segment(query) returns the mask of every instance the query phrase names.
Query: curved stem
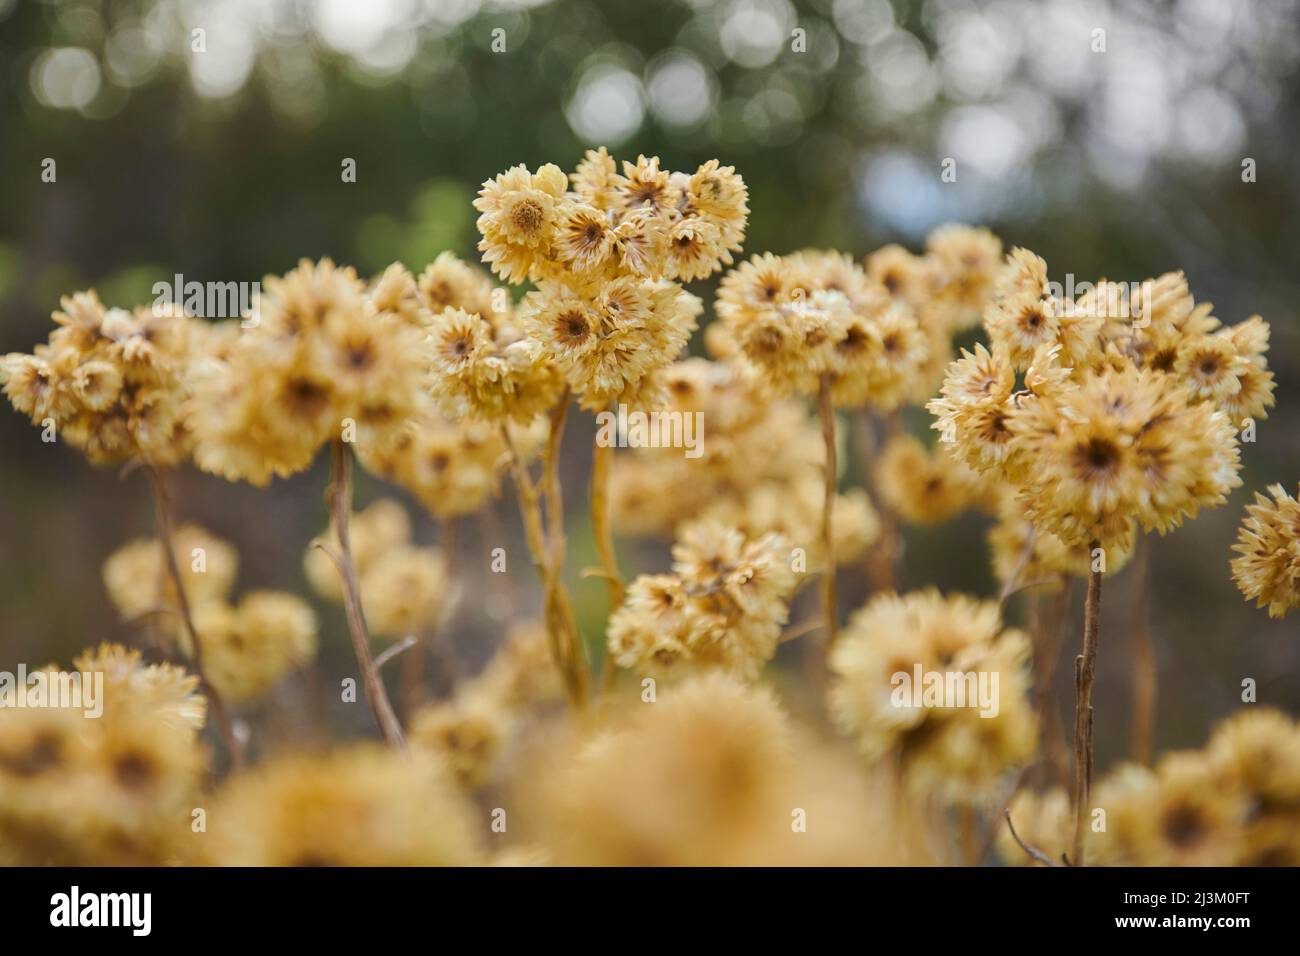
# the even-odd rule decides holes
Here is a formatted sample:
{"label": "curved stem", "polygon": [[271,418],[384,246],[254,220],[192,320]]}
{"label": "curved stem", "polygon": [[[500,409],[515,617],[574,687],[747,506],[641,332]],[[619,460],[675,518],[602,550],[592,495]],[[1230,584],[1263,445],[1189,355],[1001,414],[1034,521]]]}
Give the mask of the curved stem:
{"label": "curved stem", "polygon": [[1099,543],[1095,538],[1089,545],[1089,552],[1092,563],[1085,606],[1083,652],[1076,659],[1076,709],[1074,735],[1075,747],[1075,779],[1074,783],[1075,825],[1071,863],[1076,866],[1084,865],[1084,840],[1089,812],[1089,801],[1093,764],[1093,744],[1094,738],[1092,694],[1097,658],[1102,575],[1096,560]]}
{"label": "curved stem", "polygon": [[823,557],[825,564],[823,580],[823,609],[826,627],[826,648],[828,652],[833,646],[838,635],[836,582],[835,575],[836,569],[833,532],[833,511],[837,488],[837,457],[834,412],[831,395],[831,382],[829,374],[822,374],[819,383],[819,413],[825,450],[824,473],[825,483],[821,530]]}
{"label": "curved stem", "polygon": [[406,745],[400,723],[394,711],[374,660],[350,545],[349,524],[352,506],[351,456],[346,443],[337,439],[331,444],[331,480],[326,496],[331,515],[331,522],[339,548],[339,555],[334,555],[322,544],[317,545],[334,561],[343,583],[345,609],[354,649],[362,675],[368,701],[385,742],[405,751]]}
{"label": "curved stem", "polygon": [[191,650],[190,656],[200,687],[206,698],[219,734],[230,756],[232,769],[242,768],[244,758],[243,749],[234,730],[233,722],[221,696],[208,679],[203,664],[203,648],[195,627],[191,609],[175,552],[169,493],[165,478],[156,466],[148,465],[154,504],[157,532],[164,555],[167,572],[176,593],[180,616],[189,639]]}

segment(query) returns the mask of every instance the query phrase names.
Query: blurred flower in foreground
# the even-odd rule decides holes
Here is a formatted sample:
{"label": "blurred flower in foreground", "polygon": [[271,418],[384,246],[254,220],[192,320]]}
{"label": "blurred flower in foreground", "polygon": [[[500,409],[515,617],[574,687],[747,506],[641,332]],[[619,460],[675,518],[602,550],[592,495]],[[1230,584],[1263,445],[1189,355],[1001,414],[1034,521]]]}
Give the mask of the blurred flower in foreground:
{"label": "blurred flower in foreground", "polygon": [[68,707],[0,708],[0,863],[7,865],[167,865],[183,861],[189,854],[191,812],[208,769],[208,753],[197,737],[205,716],[204,699],[197,694],[198,680],[173,665],[144,665],[139,652],[106,644],[75,659],[73,673],[103,674],[103,714],[97,719],[86,718],[81,709]]}
{"label": "blurred flower in foreground", "polygon": [[519,804],[530,808],[530,830],[555,864],[568,865],[846,865],[919,861],[905,849],[908,823],[877,814],[882,799],[849,762],[806,741],[766,688],[747,686],[719,673],[695,678],[662,692],[656,704],[636,704],[615,716],[607,730],[542,748],[534,759],[547,771],[520,775],[518,785],[525,793]]}
{"label": "blurred flower in foreground", "polygon": [[446,769],[429,755],[405,755],[369,744],[355,745],[326,754],[279,757],[250,772],[233,777],[217,795],[203,852],[207,863],[236,866],[464,866],[483,862],[476,816],[472,806],[458,795]]}

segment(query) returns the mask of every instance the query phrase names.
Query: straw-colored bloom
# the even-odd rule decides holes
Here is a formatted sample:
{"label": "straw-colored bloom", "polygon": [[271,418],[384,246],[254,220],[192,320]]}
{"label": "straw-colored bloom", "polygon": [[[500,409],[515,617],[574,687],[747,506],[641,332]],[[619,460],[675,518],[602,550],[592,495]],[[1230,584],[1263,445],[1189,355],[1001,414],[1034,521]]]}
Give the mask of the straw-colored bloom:
{"label": "straw-colored bloom", "polygon": [[306,468],[322,444],[335,438],[368,444],[380,442],[404,427],[423,405],[425,371],[419,346],[423,333],[407,278],[390,271],[368,290],[352,268],[339,268],[327,259],[315,264],[305,259],[285,277],[268,277],[256,326],[245,328],[224,353],[210,355],[197,365],[187,421],[196,438],[195,461],[203,470],[264,486],[272,476],[285,477]]}
{"label": "straw-colored bloom", "polygon": [[[102,576],[110,600],[124,620],[138,623],[145,621],[176,640],[184,630],[179,615],[179,602],[167,568],[161,542],[156,539],[136,539],[118,548],[104,563]],[[184,524],[173,534],[173,545],[184,588],[191,605],[226,599],[233,587],[238,569],[238,554],[233,546],[194,524]]]}
{"label": "straw-colored bloom", "polygon": [[[836,725],[857,739],[861,752],[872,763],[896,752],[914,792],[937,794],[952,802],[973,802],[995,792],[1011,770],[1032,758],[1036,741],[1036,720],[1028,698],[1028,639],[1019,631],[1002,629],[997,604],[929,589],[904,595],[882,594],[853,615],[831,652],[830,666],[833,678],[828,700]],[[967,687],[966,675],[984,680],[991,693],[988,700],[930,700],[917,685],[912,696],[899,694],[919,672],[925,682],[928,675],[957,675]]]}
{"label": "straw-colored bloom", "polygon": [[611,617],[608,632],[609,650],[618,665],[647,673],[662,674],[716,667],[751,679],[773,654],[788,613],[787,604],[796,584],[788,547],[775,535],[748,542],[740,532],[717,524],[703,523],[686,529],[673,551],[673,574],[640,575],[630,586],[624,603]]}
{"label": "straw-colored bloom", "polygon": [[0,357],[0,384],[15,409],[47,432],[81,450],[93,464],[107,464],[137,458],[156,465],[175,465],[189,454],[192,439],[183,421],[183,407],[190,390],[192,367],[208,338],[206,324],[175,308],[141,308],[133,311],[105,307],[93,290],[62,298],[60,310],[52,313],[56,328],[31,354],[11,353]]}
{"label": "straw-colored bloom", "polygon": [[[77,657],[76,672],[103,672],[102,714],[90,720],[74,707],[4,708],[0,723],[0,862],[9,865],[168,865],[188,857],[191,813],[209,760],[197,736],[204,714],[203,700],[195,696],[197,681],[170,665],[143,665],[139,653],[109,644]],[[48,675],[59,675],[57,668],[45,668]]]}
{"label": "straw-colored bloom", "polygon": [[1257,608],[1267,606],[1270,617],[1281,618],[1300,605],[1300,504],[1279,483],[1268,487],[1273,501],[1256,492],[1255,502],[1248,506],[1233,549],[1238,555],[1231,560],[1233,577],[1239,589],[1248,600],[1255,600]]}
{"label": "straw-colored bloom", "polygon": [[979,478],[971,470],[941,449],[927,450],[921,441],[910,435],[900,435],[891,439],[885,448],[876,467],[875,478],[883,500],[906,521],[920,525],[936,524],[945,521],[974,504],[981,493]]}
{"label": "straw-colored bloom", "polygon": [[264,695],[292,671],[307,664],[316,654],[317,626],[315,614],[303,600],[289,593],[273,591],[253,591],[243,596],[239,604],[233,607],[217,600],[195,607],[194,620],[202,649],[205,674],[225,700],[233,704],[250,702]]}

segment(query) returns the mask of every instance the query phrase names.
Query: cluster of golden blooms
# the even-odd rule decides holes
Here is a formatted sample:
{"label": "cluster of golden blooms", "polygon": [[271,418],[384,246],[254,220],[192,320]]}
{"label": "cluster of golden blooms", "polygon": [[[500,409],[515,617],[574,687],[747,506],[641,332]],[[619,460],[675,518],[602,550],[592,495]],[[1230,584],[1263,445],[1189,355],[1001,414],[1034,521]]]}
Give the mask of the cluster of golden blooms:
{"label": "cluster of golden blooms", "polygon": [[715,306],[720,321],[709,328],[708,343],[715,356],[741,357],[762,371],[764,380],[779,393],[816,392],[818,377],[829,374],[836,406],[868,406],[887,411],[931,396],[951,355],[951,337],[977,320],[994,287],[1002,248],[1001,241],[987,230],[949,224],[929,234],[924,255],[914,255],[898,245],[886,246],[867,257],[864,269],[842,254],[811,249],[785,256],[756,255],[725,277]]}
{"label": "cluster of golden blooms", "polygon": [[518,451],[527,458],[540,446],[546,430],[544,421],[529,422],[530,412],[541,412],[552,403],[559,389],[543,368],[533,363],[527,371],[519,370],[519,346],[510,347],[508,359],[486,361],[485,366],[504,376],[495,386],[478,388],[466,365],[460,367],[467,377],[443,374],[442,358],[458,351],[455,328],[471,328],[489,340],[476,351],[466,344],[466,353],[482,357],[517,342],[519,335],[507,289],[495,285],[485,271],[445,251],[426,267],[412,286],[404,284],[407,314],[414,314],[424,331],[416,357],[426,370],[418,405],[405,424],[374,440],[356,444],[358,459],[368,471],[409,491],[435,517],[450,518],[477,512],[498,490],[499,480],[509,465],[508,449],[495,415],[478,403],[495,399],[498,411],[519,421],[508,428]]}
{"label": "cluster of golden blooms", "polygon": [[[500,429],[480,421],[452,422],[433,409],[416,416],[409,425],[380,447],[356,445],[358,459],[367,471],[408,491],[436,518],[453,518],[477,512],[499,489],[500,480],[509,466],[509,450]],[[525,461],[534,456],[545,440],[546,422],[540,418],[529,428],[508,427],[516,449]]]}
{"label": "cluster of golden blooms", "polygon": [[[1104,866],[1300,866],[1300,728],[1278,711],[1253,708],[1219,723],[1203,750],[1168,753],[1152,768],[1123,763],[1098,784],[1091,802],[1107,814],[1104,832],[1088,832],[1089,856]],[[1055,789],[1040,793],[1023,791],[1012,801],[1011,814],[1020,838],[1054,858],[1069,842],[1073,824],[1065,792]],[[999,852],[1008,863],[1018,864],[1031,862],[1009,835],[999,838]]]}
{"label": "cluster of golden blooms", "polygon": [[890,438],[877,461],[874,471],[875,484],[884,504],[909,524],[930,525],[942,523],[973,506],[985,504],[991,493],[981,477],[963,463],[939,449],[928,449],[919,438],[903,433]]}
{"label": "cluster of golden blooms", "polygon": [[770,689],[715,673],[700,675],[662,691],[652,707],[639,703],[615,713],[597,734],[557,743],[533,756],[536,766],[519,774],[521,831],[540,848],[545,860],[560,865],[844,865],[920,863],[904,822],[880,813],[886,801],[851,758],[816,746],[780,707]]}
{"label": "cluster of golden blooms", "polygon": [[474,807],[464,798],[441,763],[423,754],[405,755],[375,744],[357,744],[320,755],[295,755],[274,759],[254,770],[234,776],[215,797],[208,833],[200,848],[205,863],[235,866],[466,866],[485,861]]}
{"label": "cluster of golden blooms", "polygon": [[779,395],[816,393],[822,376],[829,376],[834,404],[841,406],[870,406],[888,411],[920,397],[921,373],[930,358],[930,343],[914,312],[897,301],[846,254],[810,250],[786,256],[756,255],[723,277],[715,307],[721,326],[709,341],[716,354],[732,355],[758,369],[763,382]]}
{"label": "cluster of golden blooms", "polygon": [[[205,675],[223,698],[238,705],[262,696],[293,670],[309,662],[316,654],[317,623],[313,611],[301,598],[285,592],[263,590],[246,593],[236,606],[228,601],[237,575],[238,557],[234,547],[195,525],[183,525],[172,541],[201,647]],[[102,575],[111,601],[125,620],[138,621],[147,618],[187,656],[193,653],[179,613],[179,603],[166,568],[161,541],[143,538],[122,546],[105,561]]]}
{"label": "cluster of golden blooms", "polygon": [[[350,541],[362,601],[370,631],[374,637],[395,639],[436,630],[450,615],[456,599],[446,557],[439,548],[414,546],[411,542],[411,526],[406,510],[393,499],[379,499],[349,519]],[[309,582],[319,596],[341,603],[344,598],[339,574],[329,555],[313,545],[304,554],[304,569]],[[339,546],[331,529],[320,538],[336,554]]]}
{"label": "cluster of golden blooms", "polygon": [[[1002,628],[997,603],[955,595],[945,597],[932,588],[903,595],[880,594],[853,615],[831,651],[829,666],[833,677],[827,698],[835,724],[855,737],[867,761],[875,762],[895,752],[909,788],[918,793],[935,794],[950,802],[976,802],[999,790],[1010,770],[1033,759],[1037,740],[1036,719],[1029,697],[1028,639],[1021,631]],[[995,714],[989,715],[976,706],[923,706],[922,686],[900,699],[899,691],[912,683],[918,666],[922,675],[955,673],[997,675]]]}
{"label": "cluster of golden blooms", "polygon": [[525,718],[540,708],[562,701],[562,685],[550,655],[545,629],[536,622],[526,621],[511,626],[506,639],[481,673],[471,679],[459,681],[451,699],[422,706],[411,718],[407,739],[413,747],[434,753],[443,759],[463,787],[476,790],[490,779],[507,747],[522,728]]}
{"label": "cluster of golden blooms", "polygon": [[[614,525],[625,534],[673,537],[684,524],[707,519],[737,528],[751,539],[775,532],[807,553],[809,570],[819,569],[823,562],[821,543],[816,531],[823,502],[822,470],[825,452],[817,427],[799,401],[765,397],[752,370],[732,362],[688,358],[665,368],[661,376],[667,396],[665,414],[700,415],[708,430],[697,458],[686,458],[680,448],[640,447],[615,458],[610,485]],[[857,560],[878,537],[879,521],[864,490],[856,489],[837,495],[834,506],[835,558],[841,564]]]}
{"label": "cluster of golden blooms", "polygon": [[256,700],[273,688],[288,674],[306,665],[315,657],[317,649],[317,622],[314,612],[301,598],[287,592],[260,590],[245,593],[236,605],[212,601],[194,607],[194,623],[202,649],[204,674],[225,700],[235,705]]}
{"label": "cluster of golden blooms", "polygon": [[[1106,549],[1130,547],[1138,527],[1163,533],[1223,499],[1239,482],[1239,452],[1234,422],[1261,415],[1272,402],[1272,379],[1264,361],[1269,329],[1258,317],[1224,330],[1210,314],[1211,305],[1196,305],[1181,274],[1168,274],[1135,289],[1102,282],[1077,301],[1054,297],[1043,259],[1018,248],[1011,252],[983,320],[992,348],[978,345],[950,365],[939,397],[928,403],[945,444],[972,468],[1017,488],[1026,511],[1038,529],[1052,533],[1069,546],[1096,541]],[[1236,358],[1211,359],[1227,348]]]}
{"label": "cluster of golden blooms", "polygon": [[[74,659],[74,673],[103,676],[100,717],[86,717],[78,706],[5,708],[0,736],[0,865],[165,865],[186,857],[192,809],[208,768],[208,754],[197,737],[205,719],[205,705],[195,677],[170,664],[144,665],[140,653],[107,643]],[[71,677],[52,666],[44,669],[50,679]]]}
{"label": "cluster of golden blooms", "polygon": [[107,464],[138,458],[156,465],[172,465],[188,456],[191,442],[185,423],[184,407],[195,357],[205,351],[210,334],[205,323],[173,308],[106,309],[93,290],[64,297],[52,318],[57,326],[33,354],[11,353],[0,357],[0,380],[13,407],[43,428],[52,427],[63,440],[82,450],[93,464]]}
{"label": "cluster of golden blooms", "polygon": [[[1027,514],[1015,488],[999,485],[993,496],[993,510],[996,520],[988,529],[987,536],[993,571],[1001,585],[1038,592],[1059,591],[1068,576],[1087,577],[1098,558],[1084,542],[1066,543],[1054,533],[1037,527]],[[1136,535],[1112,544],[1105,554],[1105,571],[1114,575],[1125,567],[1133,555]]]}
{"label": "cluster of golden blooms", "polygon": [[640,157],[621,166],[603,149],[589,151],[570,177],[551,163],[532,173],[521,164],[486,182],[475,201],[484,262],[509,282],[532,281],[537,288],[524,297],[516,318],[523,340],[514,333],[496,336],[487,320],[469,313],[446,318],[434,348],[442,392],[471,413],[497,419],[534,406],[551,390],[556,373],[587,409],[599,410],[617,402],[653,407],[661,399],[654,372],[676,359],[694,330],[703,305],[679,284],[706,277],[731,261],[743,238],[748,213],[746,185],[734,169],[710,160],[691,174],[661,170],[658,158]]}
{"label": "cluster of golden blooms", "polygon": [[1270,617],[1280,618],[1300,605],[1300,503],[1279,484],[1269,486],[1272,502],[1257,492],[1255,502],[1249,505],[1233,549],[1238,554],[1230,561],[1233,575],[1239,589],[1247,599],[1255,600],[1257,608],[1267,606]]}
{"label": "cluster of golden blooms", "polygon": [[368,288],[351,267],[338,267],[328,259],[315,263],[305,259],[284,277],[267,277],[257,314],[245,319],[245,329],[232,322],[224,347],[212,350],[197,365],[188,421],[195,438],[194,461],[202,470],[264,486],[273,475],[283,477],[306,469],[323,443],[335,438],[378,446],[403,429],[424,405],[426,371],[420,353],[427,311],[421,306],[416,281],[401,265],[393,264]]}
{"label": "cluster of golden blooms", "polygon": [[775,652],[796,584],[789,545],[775,534],[748,541],[741,531],[708,521],[687,527],[673,550],[673,573],[639,576],[629,585],[624,602],[610,617],[607,635],[609,653],[620,667],[635,669],[642,674],[667,675],[715,667],[751,680]]}
{"label": "cluster of golden blooms", "polygon": [[507,289],[495,285],[486,273],[443,252],[419,279],[432,315],[426,347],[426,362],[434,371],[429,381],[443,411],[454,420],[470,419],[494,425],[510,419],[524,426],[556,403],[564,384],[553,366],[535,358],[518,323]]}

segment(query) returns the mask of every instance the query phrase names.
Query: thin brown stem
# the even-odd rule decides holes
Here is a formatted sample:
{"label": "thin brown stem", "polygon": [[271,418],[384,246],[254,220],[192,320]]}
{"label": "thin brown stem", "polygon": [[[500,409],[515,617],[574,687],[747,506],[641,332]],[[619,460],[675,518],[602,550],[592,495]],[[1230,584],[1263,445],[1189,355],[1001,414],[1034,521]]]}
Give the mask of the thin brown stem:
{"label": "thin brown stem", "polygon": [[1012,574],[1004,584],[999,594],[998,603],[999,617],[1004,614],[1006,604],[1010,598],[1024,588],[1022,580],[1027,569],[1033,557],[1037,540],[1037,534],[1035,528],[1031,525],[1027,533],[1026,542],[1018,559],[1017,564]]}
{"label": "thin brown stem", "polygon": [[1029,845],[1022,840],[1014,827],[1009,810],[1004,810],[1004,816],[1011,835],[1024,852],[1037,862],[1049,867],[1057,867],[1062,865],[1053,860],[1040,850]]}
{"label": "thin brown stem", "polygon": [[420,643],[420,638],[415,635],[409,635],[392,644],[375,657],[375,668],[380,671],[391,660],[403,654],[408,650]]}
{"label": "thin brown stem", "polygon": [[[1025,766],[1016,776],[1007,790],[1006,795],[999,805],[1003,814],[1008,812],[1012,801],[1029,776],[1032,766]],[[979,844],[977,860],[982,860],[993,846],[1000,823],[1000,816],[990,821]]]}
{"label": "thin brown stem", "polygon": [[334,533],[339,549],[338,555],[319,541],[316,546],[331,558],[342,580],[346,615],[355,652],[361,672],[368,702],[384,739],[388,745],[406,750],[405,738],[374,660],[351,548],[349,527],[352,505],[352,486],[351,453],[344,441],[336,439],[331,446],[331,481],[326,493]]}
{"label": "thin brown stem", "polygon": [[165,476],[157,467],[150,465],[146,467],[150,478],[158,538],[164,554],[164,564],[176,595],[179,613],[189,640],[191,661],[201,689],[205,696],[219,735],[230,757],[232,770],[242,768],[244,758],[243,747],[235,731],[232,719],[219,693],[208,678],[203,664],[203,647],[195,627],[190,604],[175,551],[169,490]]}
{"label": "thin brown stem", "polygon": [[1075,751],[1075,778],[1074,785],[1075,827],[1071,862],[1078,867],[1084,864],[1084,840],[1088,817],[1093,760],[1093,721],[1092,692],[1095,676],[1099,634],[1102,575],[1098,562],[1099,542],[1094,539],[1089,545],[1089,560],[1092,561],[1085,607],[1083,651],[1076,660],[1076,709],[1074,735]]}
{"label": "thin brown stem", "polygon": [[819,380],[818,404],[824,447],[824,496],[821,526],[822,559],[824,563],[822,600],[826,629],[826,648],[828,652],[833,647],[838,635],[836,580],[836,566],[834,546],[833,512],[837,489],[837,454],[834,412],[831,393],[831,377],[824,373]]}
{"label": "thin brown stem", "polygon": [[1145,765],[1150,763],[1153,747],[1155,725],[1158,678],[1149,609],[1150,546],[1144,537],[1138,536],[1134,558],[1133,590],[1129,611],[1129,631],[1132,644],[1132,702],[1130,732],[1130,757],[1134,762]]}

